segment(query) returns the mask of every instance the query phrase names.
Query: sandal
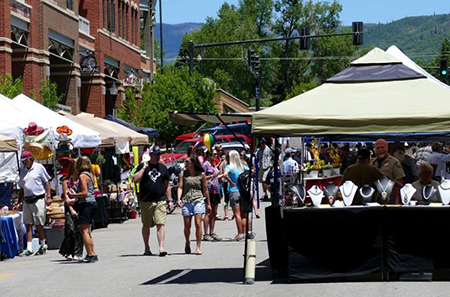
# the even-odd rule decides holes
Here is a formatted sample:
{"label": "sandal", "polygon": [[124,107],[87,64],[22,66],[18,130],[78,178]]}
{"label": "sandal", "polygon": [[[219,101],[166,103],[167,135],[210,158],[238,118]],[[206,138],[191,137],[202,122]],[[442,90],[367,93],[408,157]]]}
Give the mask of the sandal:
{"label": "sandal", "polygon": [[196,251],[196,255],[202,255],[202,252],[200,251]]}
{"label": "sandal", "polygon": [[159,257],[165,257],[167,254],[167,252],[165,251],[161,252],[160,251]]}
{"label": "sandal", "polygon": [[143,256],[152,256],[153,255],[151,251],[147,251],[149,252],[145,252],[144,251]]}
{"label": "sandal", "polygon": [[185,247],[185,253],[187,254],[191,254],[191,248],[189,247]]}

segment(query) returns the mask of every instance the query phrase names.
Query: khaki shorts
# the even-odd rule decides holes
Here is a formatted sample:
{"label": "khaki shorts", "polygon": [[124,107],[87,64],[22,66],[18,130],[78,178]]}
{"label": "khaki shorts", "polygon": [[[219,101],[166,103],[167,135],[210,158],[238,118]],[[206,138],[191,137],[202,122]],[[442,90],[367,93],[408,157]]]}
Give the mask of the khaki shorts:
{"label": "khaki shorts", "polygon": [[32,225],[40,225],[44,226],[45,225],[46,217],[46,199],[42,198],[44,199],[40,199],[34,203],[28,203],[24,201],[23,204],[23,223],[27,225],[31,224]]}
{"label": "khaki shorts", "polygon": [[267,177],[270,171],[270,167],[266,169],[265,170],[261,168],[259,168],[259,182],[266,183],[267,179]]}
{"label": "khaki shorts", "polygon": [[166,201],[152,202],[144,202],[140,201],[141,215],[141,220],[143,224],[143,227],[149,227],[151,228],[158,224],[165,225],[167,213],[166,206]]}

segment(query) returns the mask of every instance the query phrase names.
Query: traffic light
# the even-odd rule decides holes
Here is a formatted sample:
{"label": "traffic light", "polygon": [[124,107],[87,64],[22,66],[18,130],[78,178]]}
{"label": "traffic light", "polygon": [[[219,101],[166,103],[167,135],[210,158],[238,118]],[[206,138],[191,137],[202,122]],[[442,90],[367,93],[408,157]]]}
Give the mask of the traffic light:
{"label": "traffic light", "polygon": [[252,68],[253,66],[254,59],[255,55],[255,51],[252,49],[248,49],[248,66]]}
{"label": "traffic light", "polygon": [[353,45],[363,45],[363,22],[354,22],[352,23],[353,39]]}
{"label": "traffic light", "polygon": [[310,48],[310,38],[308,37],[303,37],[305,36],[309,36],[310,34],[310,28],[308,27],[302,27],[300,30],[300,37],[301,35],[300,42],[300,50],[309,50]]}
{"label": "traffic light", "polygon": [[447,76],[448,72],[448,60],[447,58],[444,58],[440,59],[440,75],[443,76]]}
{"label": "traffic light", "polygon": [[259,72],[260,66],[260,57],[257,55],[255,55],[253,63],[253,69],[255,72]]}

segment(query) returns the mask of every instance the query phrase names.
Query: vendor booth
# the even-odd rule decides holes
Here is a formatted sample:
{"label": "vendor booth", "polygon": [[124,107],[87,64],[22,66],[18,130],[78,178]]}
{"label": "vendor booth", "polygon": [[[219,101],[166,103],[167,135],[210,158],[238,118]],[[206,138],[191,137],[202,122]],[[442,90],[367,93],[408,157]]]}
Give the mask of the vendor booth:
{"label": "vendor booth", "polygon": [[[338,208],[322,205],[312,208],[282,207],[274,205],[266,209],[266,221],[269,252],[271,265],[276,275],[287,277],[291,281],[340,278],[345,279],[349,277],[370,275],[374,279],[384,280],[403,279],[441,279],[443,271],[450,269],[450,263],[442,251],[448,249],[450,240],[444,235],[450,208],[439,204],[431,206],[354,206]],[[323,85],[289,100],[253,114],[252,132],[256,135],[273,136],[326,136],[331,140],[374,140],[381,138],[404,140],[427,140],[448,139],[450,119],[450,89],[434,81],[427,76],[406,66],[398,59],[376,48],[366,55],[352,63],[350,67],[327,80]]]}

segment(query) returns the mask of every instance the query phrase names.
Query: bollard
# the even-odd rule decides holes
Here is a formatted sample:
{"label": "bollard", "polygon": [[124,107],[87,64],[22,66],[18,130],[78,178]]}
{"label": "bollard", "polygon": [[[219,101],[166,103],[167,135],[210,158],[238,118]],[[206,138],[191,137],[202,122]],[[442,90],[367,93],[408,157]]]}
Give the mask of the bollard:
{"label": "bollard", "polygon": [[248,240],[247,245],[247,255],[245,271],[245,279],[244,283],[247,284],[254,284],[255,279],[255,275],[256,255],[256,242],[253,240]]}

